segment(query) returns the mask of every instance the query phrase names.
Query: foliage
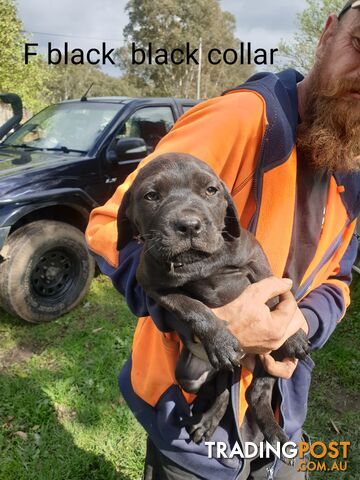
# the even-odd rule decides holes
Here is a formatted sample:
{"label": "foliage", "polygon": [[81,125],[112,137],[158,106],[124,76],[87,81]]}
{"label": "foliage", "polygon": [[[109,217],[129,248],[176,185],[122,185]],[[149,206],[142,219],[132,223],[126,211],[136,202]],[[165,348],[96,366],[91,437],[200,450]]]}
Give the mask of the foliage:
{"label": "foliage", "polygon": [[51,78],[51,71],[41,58],[35,57],[26,65],[23,57],[25,49],[24,44],[29,41],[22,31],[23,27],[21,21],[18,19],[14,0],[0,0],[0,92],[13,92],[18,94],[22,97],[24,106],[33,111],[37,111],[46,104],[46,97],[48,93],[45,82]]}
{"label": "foliage", "polygon": [[60,64],[52,66],[51,70],[53,74],[46,85],[51,94],[49,96],[50,103],[56,103],[64,100],[78,98],[84,95],[93,83],[88,96],[136,96],[138,92],[137,88],[125,77],[118,78],[107,75],[97,67],[87,63],[83,65],[77,65],[60,63]]}
{"label": "foliage", "polygon": [[303,73],[307,73],[314,63],[315,49],[324,27],[326,20],[331,13],[339,13],[345,2],[344,0],[306,0],[308,5],[306,9],[301,13],[297,15],[297,22],[298,30],[294,35],[292,41],[288,42],[282,41],[279,46],[279,53],[286,57],[287,61],[287,66],[295,68]]}
{"label": "foliage", "polygon": [[138,90],[127,77],[117,78],[105,74],[98,68],[89,64],[81,65],[63,64],[49,66],[41,55],[30,57],[27,66],[24,59],[25,43],[32,41],[22,33],[23,26],[17,15],[15,0],[0,0],[0,92],[14,92],[21,96],[25,109],[30,110],[35,113],[50,103],[55,103],[67,99],[80,97],[86,92],[90,85],[94,83],[90,93],[93,96],[126,95],[130,96],[138,94]]}
{"label": "foliage", "polygon": [[[147,49],[151,42],[154,51],[159,48],[166,48],[168,52],[176,48],[185,49],[188,41],[192,50],[199,47],[200,38],[202,38],[203,52],[207,52],[211,48],[217,48],[223,51],[227,48],[239,49],[239,41],[235,36],[235,18],[231,13],[221,11],[219,0],[197,0],[193,2],[180,2],[176,0],[129,0],[126,6],[126,10],[129,16],[129,24],[124,28],[125,46],[117,52],[125,72],[135,81],[142,94],[164,96],[195,97],[196,93],[198,67],[195,63],[175,65],[171,62],[166,65],[132,65],[130,51],[132,41],[139,48]],[[205,98],[217,95],[227,88],[238,85],[252,74],[254,67],[237,63],[233,65],[227,65],[223,62],[218,65],[212,65],[203,58],[202,65],[201,88],[201,97]]]}

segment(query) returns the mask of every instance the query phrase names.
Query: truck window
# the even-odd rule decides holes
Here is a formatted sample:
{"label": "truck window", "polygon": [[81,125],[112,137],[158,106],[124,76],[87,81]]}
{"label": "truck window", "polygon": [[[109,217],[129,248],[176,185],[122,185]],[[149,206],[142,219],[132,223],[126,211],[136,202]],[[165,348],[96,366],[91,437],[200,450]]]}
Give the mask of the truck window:
{"label": "truck window", "polygon": [[25,145],[30,147],[47,148],[55,148],[64,147],[86,151],[90,149],[98,137],[124,105],[118,104],[108,104],[104,103],[87,101],[88,102],[76,102],[62,103],[50,106],[43,110],[32,118],[7,138],[3,144],[20,145]]}
{"label": "truck window", "polygon": [[143,139],[149,148],[150,152],[154,150],[161,138],[167,134],[174,124],[174,116],[170,106],[145,107],[138,110],[131,115],[124,124],[116,137],[117,139],[127,137],[138,137]]}

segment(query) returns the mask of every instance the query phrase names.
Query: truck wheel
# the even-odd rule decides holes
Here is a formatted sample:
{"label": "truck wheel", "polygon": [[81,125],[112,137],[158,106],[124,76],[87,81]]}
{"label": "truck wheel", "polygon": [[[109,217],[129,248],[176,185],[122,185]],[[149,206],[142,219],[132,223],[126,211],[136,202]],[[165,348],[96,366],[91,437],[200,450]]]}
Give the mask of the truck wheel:
{"label": "truck wheel", "polygon": [[29,322],[38,323],[51,321],[74,308],[83,298],[87,292],[94,274],[95,262],[87,249],[83,233],[71,225],[57,221],[41,220],[23,226],[10,235],[7,244],[6,260],[0,264],[0,302],[5,309]]}

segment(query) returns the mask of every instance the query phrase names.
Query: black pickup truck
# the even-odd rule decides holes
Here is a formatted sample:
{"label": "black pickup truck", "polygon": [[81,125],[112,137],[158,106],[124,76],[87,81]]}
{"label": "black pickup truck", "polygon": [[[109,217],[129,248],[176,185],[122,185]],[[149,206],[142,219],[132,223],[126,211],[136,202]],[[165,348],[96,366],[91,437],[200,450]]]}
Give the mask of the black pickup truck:
{"label": "black pickup truck", "polygon": [[68,101],[47,107],[21,126],[22,110],[21,99],[13,94],[1,94],[0,101],[11,104],[14,116],[0,128],[0,304],[6,310],[30,322],[46,322],[58,317],[78,304],[87,292],[95,271],[95,264],[86,247],[83,234],[91,210],[108,199],[142,158],[152,151],[160,140],[171,128],[176,120],[188,109],[198,102],[190,100],[167,98],[139,98],[117,97],[85,98]]}

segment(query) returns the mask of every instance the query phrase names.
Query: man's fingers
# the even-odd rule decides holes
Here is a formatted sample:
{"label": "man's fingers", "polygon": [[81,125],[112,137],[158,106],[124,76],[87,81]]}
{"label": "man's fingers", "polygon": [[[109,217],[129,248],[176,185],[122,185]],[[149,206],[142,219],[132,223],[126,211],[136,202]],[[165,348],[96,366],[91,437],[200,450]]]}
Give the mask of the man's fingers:
{"label": "man's fingers", "polygon": [[285,315],[287,319],[292,319],[297,309],[297,304],[291,292],[290,291],[285,293],[280,296],[280,302],[272,312],[272,316],[273,320],[278,321],[283,324]]}
{"label": "man's fingers", "polygon": [[291,378],[292,375],[297,365],[298,361],[297,359],[289,358],[285,358],[281,361],[277,361],[270,355],[260,355],[260,358],[266,371],[270,374],[276,377],[287,379]]}
{"label": "man's fingers", "polygon": [[269,300],[277,296],[282,295],[287,293],[291,290],[292,284],[292,280],[285,278],[280,278],[274,276],[263,279],[247,288],[252,288],[256,293],[258,301],[265,303]]}

